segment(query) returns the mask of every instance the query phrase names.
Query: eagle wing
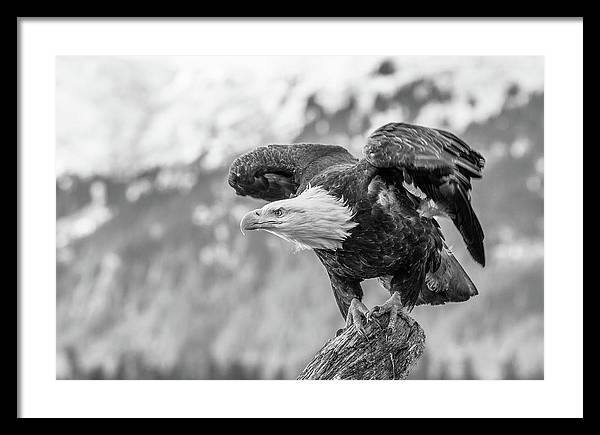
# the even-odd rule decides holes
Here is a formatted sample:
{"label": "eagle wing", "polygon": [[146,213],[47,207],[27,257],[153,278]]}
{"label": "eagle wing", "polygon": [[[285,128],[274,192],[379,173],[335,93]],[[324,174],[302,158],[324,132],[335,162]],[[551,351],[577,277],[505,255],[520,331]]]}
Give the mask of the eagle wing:
{"label": "eagle wing", "polygon": [[404,182],[415,185],[431,199],[451,218],[461,234],[471,255],[482,265],[486,264],[483,243],[484,233],[470,202],[471,178],[481,178],[485,160],[481,154],[471,148],[463,141],[450,132],[404,123],[390,123],[381,127],[371,134],[364,149],[366,160],[375,167],[401,169]]}
{"label": "eagle wing", "polygon": [[317,144],[302,144],[280,145],[275,144],[257,148],[236,158],[230,167],[228,179],[229,185],[234,188],[237,194],[244,196],[248,195],[260,199],[271,201],[286,199],[304,189],[313,177],[334,164],[354,163],[358,160],[342,146]]}

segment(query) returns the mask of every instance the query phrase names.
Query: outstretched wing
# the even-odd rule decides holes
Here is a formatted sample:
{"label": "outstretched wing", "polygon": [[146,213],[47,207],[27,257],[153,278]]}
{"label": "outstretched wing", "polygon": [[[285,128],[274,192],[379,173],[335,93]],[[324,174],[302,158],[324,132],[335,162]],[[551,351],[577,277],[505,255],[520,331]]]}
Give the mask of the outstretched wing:
{"label": "outstretched wing", "polygon": [[244,196],[248,195],[260,199],[271,201],[286,199],[303,189],[314,176],[330,166],[345,163],[353,163],[357,161],[346,149],[340,146],[317,144],[293,144],[289,145],[270,145],[258,148],[242,155],[234,160],[230,168],[228,180],[229,185],[234,188],[237,194]]}
{"label": "outstretched wing", "polygon": [[367,161],[376,167],[402,169],[405,183],[416,185],[450,217],[460,232],[473,258],[481,264],[486,264],[483,244],[484,234],[470,202],[471,178],[481,178],[485,160],[481,154],[471,148],[463,141],[450,132],[404,123],[389,123],[378,129],[369,137],[364,150]]}

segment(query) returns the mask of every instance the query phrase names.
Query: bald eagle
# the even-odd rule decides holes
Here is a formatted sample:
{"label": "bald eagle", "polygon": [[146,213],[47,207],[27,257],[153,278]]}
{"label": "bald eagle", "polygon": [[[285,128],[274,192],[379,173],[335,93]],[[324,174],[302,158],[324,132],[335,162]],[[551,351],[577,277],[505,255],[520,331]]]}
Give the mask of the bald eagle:
{"label": "bald eagle", "polygon": [[[312,249],[327,270],[337,305],[348,326],[353,323],[364,334],[366,323],[386,313],[390,313],[389,329],[396,329],[398,313],[403,307],[411,311],[415,305],[465,301],[479,292],[446,243],[436,217],[449,217],[460,232],[471,256],[484,267],[485,261],[483,241],[484,233],[470,202],[471,178],[481,178],[485,159],[451,132],[405,123],[390,123],[379,128],[367,138],[363,159],[357,159],[341,146],[317,144],[270,145],[258,148],[235,159],[230,168],[228,182],[238,195],[249,196],[268,201],[264,207],[248,212],[239,223],[242,231],[263,230],[285,239],[300,249]],[[391,295],[385,303],[370,310],[362,303],[361,281],[377,277]]]}

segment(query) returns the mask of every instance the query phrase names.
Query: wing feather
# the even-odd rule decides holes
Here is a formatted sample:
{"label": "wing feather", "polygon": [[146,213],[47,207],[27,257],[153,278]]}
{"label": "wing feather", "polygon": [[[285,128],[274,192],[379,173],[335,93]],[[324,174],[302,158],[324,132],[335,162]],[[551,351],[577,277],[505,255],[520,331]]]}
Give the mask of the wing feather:
{"label": "wing feather", "polygon": [[343,147],[334,145],[314,144],[298,144],[282,145],[274,144],[266,146],[259,147],[236,158],[230,167],[228,179],[229,185],[234,188],[238,195],[249,196],[269,201],[274,201],[288,198],[304,188],[312,178],[323,170],[334,164],[357,162],[355,158]]}
{"label": "wing feather", "polygon": [[475,260],[484,266],[485,256],[483,244],[484,233],[470,202],[471,178],[481,178],[485,160],[481,154],[471,148],[462,140],[450,132],[404,123],[390,123],[381,127],[371,134],[364,149],[366,159],[374,166],[381,168],[400,168],[404,174],[404,181],[413,182],[451,218],[463,237],[469,251]]}

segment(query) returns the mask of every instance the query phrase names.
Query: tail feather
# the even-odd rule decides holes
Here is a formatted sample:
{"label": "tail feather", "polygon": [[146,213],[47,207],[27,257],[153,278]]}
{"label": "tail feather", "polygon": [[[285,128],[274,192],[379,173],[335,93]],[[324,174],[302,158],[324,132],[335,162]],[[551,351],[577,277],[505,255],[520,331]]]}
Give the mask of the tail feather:
{"label": "tail feather", "polygon": [[461,265],[448,248],[444,246],[440,265],[435,272],[429,272],[426,277],[426,287],[421,291],[417,305],[426,304],[438,305],[448,302],[462,302],[478,294],[477,288]]}

